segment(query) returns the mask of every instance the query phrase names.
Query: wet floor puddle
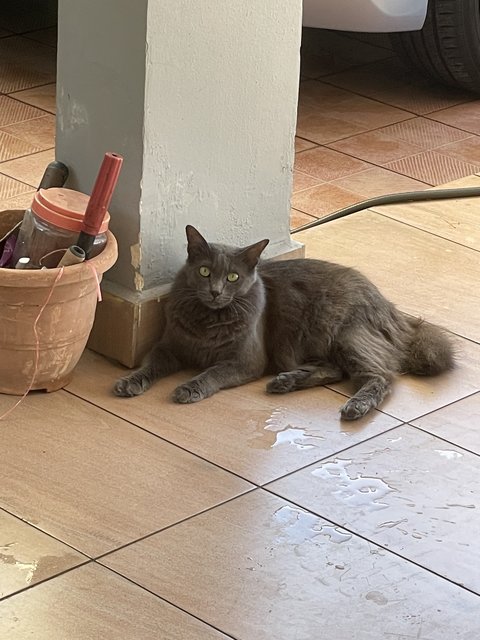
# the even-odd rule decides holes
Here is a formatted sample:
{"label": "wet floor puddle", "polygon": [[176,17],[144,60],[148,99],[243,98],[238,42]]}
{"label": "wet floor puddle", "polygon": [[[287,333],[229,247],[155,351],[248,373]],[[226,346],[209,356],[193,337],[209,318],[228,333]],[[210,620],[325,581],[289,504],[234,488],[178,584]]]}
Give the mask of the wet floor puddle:
{"label": "wet floor puddle", "polygon": [[268,449],[287,446],[293,447],[297,450],[311,450],[319,447],[326,438],[313,429],[302,426],[295,426],[291,413],[285,408],[281,407],[272,411],[271,415],[267,419],[263,428],[260,433],[256,430],[257,424],[253,425],[255,429],[255,433],[252,442],[252,447],[260,449]]}
{"label": "wet floor puddle", "polygon": [[351,534],[337,527],[327,524],[322,524],[317,516],[299,509],[285,505],[278,509],[274,514],[275,523],[280,530],[275,540],[276,543],[298,545],[310,540],[323,537],[333,543],[338,544],[346,542],[352,538]]}
{"label": "wet floor puddle", "polygon": [[384,500],[386,496],[397,491],[393,487],[389,486],[382,478],[362,476],[361,474],[351,476],[348,470],[348,466],[352,464],[352,460],[336,459],[335,460],[324,464],[312,471],[312,475],[320,478],[331,479],[332,476],[338,478],[337,489],[333,491],[333,495],[350,505],[363,508],[371,511],[383,509],[389,506]]}

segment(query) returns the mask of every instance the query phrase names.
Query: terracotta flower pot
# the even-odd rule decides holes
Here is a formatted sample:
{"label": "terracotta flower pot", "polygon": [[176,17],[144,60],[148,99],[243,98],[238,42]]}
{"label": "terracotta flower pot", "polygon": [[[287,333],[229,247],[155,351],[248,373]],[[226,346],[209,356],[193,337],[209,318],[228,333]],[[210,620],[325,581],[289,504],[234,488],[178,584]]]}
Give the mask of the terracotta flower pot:
{"label": "terracotta flower pot", "polygon": [[[97,272],[99,282],[104,272],[113,266],[117,258],[117,243],[112,233],[108,232],[106,245],[101,254],[85,263],[65,267],[58,281],[54,284],[61,269],[30,270],[0,269],[0,393],[22,395],[28,389],[35,372],[32,390],[54,391],[66,386],[71,380],[73,371],[85,348],[94,320],[98,288],[92,268]],[[51,292],[51,296],[37,323],[38,345],[38,359],[36,373],[35,368],[37,346],[34,328],[35,320]]]}

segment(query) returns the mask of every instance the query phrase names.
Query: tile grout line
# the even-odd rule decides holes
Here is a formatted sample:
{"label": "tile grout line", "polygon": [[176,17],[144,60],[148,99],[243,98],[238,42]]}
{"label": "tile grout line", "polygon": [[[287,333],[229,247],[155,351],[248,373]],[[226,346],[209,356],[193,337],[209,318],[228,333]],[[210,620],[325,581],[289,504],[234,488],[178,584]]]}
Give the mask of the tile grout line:
{"label": "tile grout line", "polygon": [[12,100],[17,104],[29,107],[36,110],[41,111],[40,115],[36,115],[32,117],[28,117],[24,119],[14,121],[1,124],[0,127],[2,130],[7,127],[20,125],[28,122],[49,116],[56,118],[56,114],[52,113],[28,103],[23,102],[19,100],[13,98],[9,95],[0,93],[0,98],[4,97],[8,98]]}
{"label": "tile grout line", "polygon": [[[2,201],[7,201],[10,199],[16,198],[31,192],[31,191],[35,191],[36,187],[33,186],[28,183],[25,182],[16,178],[12,178],[12,177],[0,171],[0,177],[4,177],[14,181],[18,182],[23,185],[29,187],[30,189],[17,194],[6,198],[2,198]],[[0,170],[1,168],[1,162],[0,164]]]}
{"label": "tile grout line", "polygon": [[[8,162],[13,161],[18,159],[30,157],[41,151],[45,151],[50,149],[43,149],[37,148],[37,150],[36,151],[23,154],[0,160],[0,169],[3,162]],[[15,138],[16,141],[21,142],[28,144],[31,144],[22,139],[18,138],[17,138],[11,134],[6,133],[9,135],[14,138]],[[0,133],[2,133],[1,130]]]}
{"label": "tile grout line", "polygon": [[[356,72],[381,61],[392,60],[398,57],[392,50],[390,50],[392,55],[381,58],[375,61],[370,61],[352,65],[340,71],[328,72],[326,74],[320,75],[314,77],[310,76],[305,76],[303,82],[323,82],[323,78],[327,78],[331,76],[338,75],[342,73],[354,71]],[[345,89],[332,84],[333,83],[327,83],[341,90],[353,93],[355,93],[349,89]],[[318,54],[305,50],[304,54],[320,57]],[[354,94],[363,97],[368,97],[361,94]]]}
{"label": "tile grout line", "polygon": [[371,47],[382,49],[389,51],[395,54],[395,50],[391,47],[388,47],[384,45],[378,44],[374,44],[370,42],[366,39],[359,38],[357,34],[360,33],[362,36],[362,32],[346,32],[342,33],[345,38],[359,42],[367,45]]}
{"label": "tile grout line", "polygon": [[[447,143],[429,148],[419,147],[418,151],[397,157],[382,164],[377,163],[367,159],[353,155],[349,152],[337,149],[332,146],[340,142],[347,141],[355,136],[350,137],[327,143],[320,145],[358,160],[369,163],[397,174],[406,176],[417,181],[434,186],[440,186],[429,183],[422,179],[404,174],[394,170],[388,166],[394,163],[427,153],[434,153],[445,158],[461,163],[473,165],[476,169],[480,171],[480,162],[468,161],[446,153],[442,152],[442,149],[452,143]],[[454,142],[460,142],[467,140],[471,137],[480,138],[480,136],[473,135]],[[471,174],[458,178],[447,178],[447,182],[452,180],[464,178]],[[390,136],[396,142],[405,142],[400,139]],[[364,133],[375,133],[372,131],[368,131]],[[384,134],[388,137],[388,134]]]}
{"label": "tile grout line", "polygon": [[[364,163],[370,166],[354,171],[343,176],[340,176],[329,181],[323,181],[324,183],[329,184],[336,180],[345,179],[371,169],[372,168],[379,168],[397,175],[409,178],[415,180],[424,184],[428,187],[433,187],[438,186],[417,178],[395,171],[387,166],[388,163],[384,164],[383,165],[369,160],[365,160],[345,151],[340,151],[329,146],[331,144],[335,144],[335,142],[322,144],[317,144],[317,147],[312,149],[307,149],[298,153],[306,154],[309,151],[314,151],[319,148],[327,149],[346,156],[350,158]],[[435,149],[431,149],[427,150],[423,149],[420,152],[404,156],[403,156],[392,162],[396,162],[398,160],[403,160],[427,151],[435,151]],[[322,180],[321,178],[305,171],[294,167],[294,170],[299,171],[311,177]],[[370,133],[373,131],[368,131],[364,133]],[[452,156],[444,156],[448,158]]]}
{"label": "tile grout line", "polygon": [[[17,138],[17,136],[4,130],[11,127],[15,127],[23,125],[27,123],[33,123],[34,121],[46,118],[49,116],[55,118],[55,114],[48,113],[43,113],[40,115],[34,116],[34,117],[23,120],[11,122],[7,124],[0,124],[0,131]],[[18,138],[22,140],[22,138]]]}
{"label": "tile grout line", "polygon": [[[325,79],[320,80],[318,79],[312,80],[316,82],[323,82],[328,85],[366,99],[371,100],[380,104],[406,112],[418,117],[426,117],[431,114],[457,106],[470,103],[475,101],[475,98],[467,99],[443,108],[424,113],[418,113],[410,109],[391,104],[383,100],[371,97],[349,88],[347,89],[343,87],[339,86],[328,80],[328,78],[336,74],[330,74],[324,77]],[[443,85],[441,88],[444,89]]]}
{"label": "tile grout line", "polygon": [[[404,123],[410,122],[423,116],[412,114],[412,117],[397,121],[387,124],[366,129],[366,130],[355,134],[351,134],[337,138],[333,140],[325,142],[316,142],[303,136],[296,135],[296,137],[321,147],[321,146],[331,148],[326,145],[330,145],[347,140],[354,137],[366,134],[378,132],[385,128]],[[307,151],[312,151],[314,148],[308,148],[294,153],[304,153]],[[398,138],[393,139],[403,142],[409,142]],[[348,123],[350,121],[337,118],[343,122]],[[338,153],[345,153],[345,155],[352,155],[341,151]],[[362,159],[355,156],[350,156],[360,160]],[[366,163],[370,161],[362,160]],[[409,144],[415,144],[414,142]]]}
{"label": "tile grout line", "polygon": [[0,507],[1,510],[33,528],[37,531],[68,547],[83,556],[85,560],[77,565],[70,567],[12,593],[6,596],[0,597],[0,601],[7,599],[18,593],[31,589],[40,584],[79,567],[93,562],[97,563],[106,568],[109,568],[98,561],[115,553],[152,537],[203,514],[207,513],[219,507],[229,503],[237,499],[261,489],[258,485],[247,491],[229,498],[216,504],[199,511],[166,526],[148,533],[140,537],[98,555],[89,555],[85,553],[47,532],[24,520],[4,507]]}
{"label": "tile grout line", "polygon": [[21,588],[11,593],[4,596],[0,596],[0,603],[5,602],[11,598],[28,591],[35,589],[35,587],[39,586],[56,578],[64,575],[81,567],[94,563],[94,559],[87,559],[87,560],[77,565],[68,568],[61,571],[60,572],[42,579],[38,581]]}
{"label": "tile grout line", "polygon": [[461,128],[462,127],[450,125],[443,122],[435,119],[434,114],[440,113],[449,109],[457,106],[461,106],[470,102],[474,102],[476,100],[473,100],[466,103],[461,103],[457,105],[453,105],[450,107],[446,107],[429,113],[422,116],[429,120],[429,121],[451,127],[468,134],[471,136],[479,137],[479,132],[474,132],[470,130]]}
{"label": "tile grout line", "polygon": [[[43,81],[32,85],[28,85],[21,88],[16,88],[12,90],[5,90],[0,92],[0,94],[8,97],[18,102],[25,103],[24,101],[17,97],[15,94],[30,90],[37,89],[51,85],[56,85],[56,75],[55,79],[47,82]],[[38,72],[44,75],[51,75],[44,72]],[[36,108],[44,110],[40,107],[36,107]],[[30,106],[36,106],[31,104],[30,104]]]}
{"label": "tile grout line", "polygon": [[[29,40],[50,48],[55,50],[57,53],[58,43],[52,44],[50,44],[44,41],[35,38],[30,34],[34,34],[39,31],[43,31],[49,29],[53,27],[49,27],[45,29],[41,29],[29,32],[25,32],[24,34],[18,34],[25,38]],[[57,33],[57,37],[58,39],[58,35]]]}
{"label": "tile grout line", "polygon": [[[396,162],[408,159],[415,156],[431,152],[436,153],[444,158],[462,163],[480,167],[480,163],[472,160],[468,160],[446,153],[441,150],[449,145],[467,140],[471,138],[480,138],[480,135],[472,133],[467,137],[456,141],[443,143],[439,145],[431,147],[423,147],[419,146],[419,150],[414,153],[407,154],[394,159],[382,164],[377,161],[369,160],[358,156],[346,150],[342,150],[338,149],[333,146],[339,142],[344,142],[359,136],[378,132],[388,127],[405,122],[409,122],[417,118],[412,118],[388,125],[372,129],[368,129],[361,133],[338,138],[328,142],[319,143],[307,138],[301,138],[317,146],[295,152],[295,156],[322,148],[328,149],[365,163],[372,166],[327,181],[294,166],[294,170],[314,178],[330,184],[337,180],[345,179],[374,167],[382,169],[396,175],[408,178],[424,184],[430,187],[440,186],[414,176],[400,172],[387,165]],[[474,174],[467,174],[459,178],[451,177],[446,180],[448,181],[464,178]],[[394,136],[390,136],[396,142],[409,142]],[[455,127],[451,127],[458,131],[464,131]],[[433,120],[429,120],[438,124],[443,124]],[[390,134],[384,134],[388,137]]]}
{"label": "tile grout line", "polygon": [[67,388],[63,389],[63,390],[82,401],[87,403],[101,411],[105,412],[114,417],[125,422],[130,426],[139,429],[145,433],[158,439],[163,442],[168,444],[205,462],[228,474],[233,476],[258,488],[260,485],[249,480],[237,473],[229,470],[218,463],[213,462],[201,455],[193,452],[181,445],[175,443],[162,436],[115,413],[112,410],[106,409],[100,405],[84,397],[75,393]]}
{"label": "tile grout line", "polygon": [[89,555],[65,541],[59,538],[53,534],[46,531],[42,529],[38,526],[34,524],[23,518],[5,506],[0,506],[0,510],[6,513],[15,519],[19,521],[28,527],[33,529],[38,532],[63,545],[69,548],[89,560],[92,559]]}
{"label": "tile grout line", "polygon": [[241,638],[232,635],[224,631],[218,627],[204,620],[195,614],[155,592],[116,570],[95,561],[92,561],[99,566],[127,581],[146,592],[156,597],[157,598],[189,616],[199,621],[225,636],[234,640],[242,640]]}
{"label": "tile grout line", "polygon": [[6,96],[20,104],[26,105],[34,108],[44,112],[45,115],[52,115],[56,117],[56,112],[49,111],[43,108],[20,99],[20,98],[15,96],[15,93],[18,93],[22,91],[26,91],[31,89],[35,89],[39,88],[53,84],[57,84],[54,82],[49,83],[45,83],[40,85],[36,85],[32,87],[28,87],[21,89],[15,91],[7,94],[0,94]]}
{"label": "tile grout line", "polygon": [[407,426],[409,426],[416,430],[435,438],[446,444],[448,444],[462,450],[463,451],[479,458],[480,458],[480,454],[454,442],[447,439],[439,435],[428,430],[428,428],[419,426],[412,423],[407,423]]}
{"label": "tile grout line", "polygon": [[[375,208],[367,208],[356,212],[344,217],[348,218],[351,215],[357,216],[369,212],[375,215],[379,215],[395,223],[402,224],[414,229],[420,233],[436,237],[444,241],[452,244],[456,246],[460,246],[468,251],[473,251],[476,255],[480,250],[460,243],[452,239],[437,235],[437,234],[426,229],[423,229],[410,224],[396,218],[393,218],[384,214],[380,213],[375,209],[381,205],[376,205]],[[296,210],[311,216],[311,214],[295,207]],[[475,340],[465,337],[468,341],[476,342]],[[460,337],[464,337],[459,334],[454,334]],[[395,206],[387,204],[382,206]],[[332,214],[325,214],[323,217]],[[396,206],[401,203],[395,203]],[[470,174],[474,176],[478,174]],[[330,222],[337,222],[334,220]],[[334,211],[330,213],[336,213]],[[310,229],[305,231],[310,231]],[[1,170],[1,163],[0,168]]]}
{"label": "tile grout line", "polygon": [[91,565],[100,567],[104,570],[115,575],[145,592],[164,602],[192,618],[219,632],[227,638],[234,640],[241,640],[241,639],[231,635],[187,610],[161,596],[153,591],[145,587],[117,571],[98,562],[94,559],[88,559],[88,560],[74,567],[71,567],[62,571],[57,574],[45,578],[5,596],[0,596],[0,603],[8,601],[8,600],[26,592],[33,590],[37,587],[76,570]]}
{"label": "tile grout line", "polygon": [[[56,80],[54,80],[50,82],[45,82],[41,84],[35,85],[31,87],[26,87],[23,89],[15,89],[14,91],[8,92],[1,92],[0,91],[1,95],[5,95],[20,102],[24,102],[23,101],[18,99],[19,98],[14,97],[14,94],[18,93],[32,89],[36,89],[54,84],[56,84]],[[32,106],[36,106],[34,105],[29,105]],[[39,108],[41,107],[37,107],[35,108]]]}
{"label": "tile grout line", "polygon": [[[10,175],[4,172],[5,167],[1,167],[8,162],[13,162],[21,159],[38,155],[47,151],[55,150],[55,147],[51,147],[44,149],[40,149],[33,153],[6,160],[0,162],[0,174],[6,177],[26,185],[32,188],[34,191],[37,187],[17,178]],[[22,195],[21,193],[17,195]],[[11,197],[16,197],[15,195]]]}
{"label": "tile grout line", "polygon": [[[52,146],[46,149],[41,149],[39,150],[26,155],[27,156],[19,156],[22,157],[27,157],[34,156],[49,150],[54,150],[56,146]],[[6,163],[14,160],[18,158],[13,158],[8,160],[4,160],[0,162],[0,169],[2,169],[2,165]],[[1,170],[0,173],[4,173]],[[19,179],[15,178],[13,178],[17,180]],[[3,174],[6,175],[8,174]]]}
{"label": "tile grout line", "polygon": [[254,486],[254,487],[240,494],[231,497],[215,505],[206,508],[198,512],[185,517],[176,522],[144,535],[139,538],[126,543],[116,548],[93,557],[91,559],[97,562],[107,557],[141,542],[160,534],[177,526],[178,525],[183,524],[197,517],[208,513],[218,508],[263,489],[261,486]]}
{"label": "tile grout line", "polygon": [[[480,252],[480,248],[476,248],[462,243],[456,240],[444,236],[429,230],[417,226],[413,223],[397,218],[377,210],[380,206],[378,205],[373,208],[368,210],[389,220],[399,222],[399,223],[419,231],[427,232],[430,235],[437,238],[448,241],[460,247],[471,250],[476,252]],[[390,206],[398,206],[400,203],[389,205],[380,205],[381,207]],[[473,339],[465,338],[471,341],[476,342]],[[460,337],[465,337],[458,334],[454,334]],[[433,203],[433,200],[429,201]]]}
{"label": "tile grout line", "polygon": [[[397,109],[411,114],[413,118],[408,118],[391,124],[365,131],[364,133],[368,133],[403,122],[407,122],[416,118],[425,118],[432,122],[446,126],[471,135],[479,135],[461,127],[451,125],[435,120],[434,115],[451,108],[474,102],[474,98],[459,102],[459,103],[424,113],[417,113],[410,110],[357,92],[350,88],[346,88],[336,85],[330,81],[322,79],[330,76],[323,76],[316,78],[310,78],[305,82],[319,82],[348,93],[368,99],[388,107]],[[314,141],[299,135],[298,137],[313,143]],[[367,66],[372,63],[368,63],[361,66]],[[326,144],[331,144],[337,141],[332,141]],[[301,83],[300,82],[299,91],[300,95]],[[337,74],[328,74],[332,76]],[[363,134],[354,134],[358,136]],[[314,143],[317,144],[324,144],[322,143]],[[340,138],[339,140],[347,138]]]}
{"label": "tile grout line", "polygon": [[[20,32],[12,31],[10,32],[9,36],[16,36],[18,37],[23,36],[26,34],[34,33],[35,32],[47,30],[58,26],[58,22],[56,22],[49,25],[38,28]],[[5,29],[5,30],[10,31],[9,29]]]}
{"label": "tile grout line", "polygon": [[[431,123],[443,126],[465,134],[465,137],[445,142],[436,147],[428,148],[421,147],[423,151],[435,150],[444,146],[464,141],[472,137],[480,137],[479,133],[474,132],[441,122],[429,116],[437,112],[427,115],[417,114],[412,114],[412,117],[401,120],[384,125],[368,128],[364,131],[339,137],[329,141],[323,142],[318,142],[297,133],[295,137],[315,145],[320,146],[330,145],[356,137],[371,133],[376,133],[393,126],[411,122],[418,119],[423,119],[427,120]],[[390,137],[397,141],[412,144],[418,144],[415,142],[397,137],[386,132],[385,135]],[[314,149],[310,148],[297,151],[296,154]],[[347,123],[350,121],[337,118],[343,122]]]}

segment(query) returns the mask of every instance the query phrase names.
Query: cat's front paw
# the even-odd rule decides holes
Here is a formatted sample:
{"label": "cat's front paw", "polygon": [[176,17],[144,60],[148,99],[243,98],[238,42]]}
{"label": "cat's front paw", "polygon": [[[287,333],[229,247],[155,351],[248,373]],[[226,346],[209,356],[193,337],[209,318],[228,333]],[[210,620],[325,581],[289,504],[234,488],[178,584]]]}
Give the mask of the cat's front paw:
{"label": "cat's front paw", "polygon": [[360,418],[367,414],[372,407],[372,405],[368,401],[352,398],[342,406],[340,410],[341,414],[341,418],[345,420],[355,420]]}
{"label": "cat's front paw", "polygon": [[128,376],[118,380],[114,386],[113,391],[116,396],[123,397],[132,397],[140,395],[149,387],[145,384],[144,380],[134,376],[128,377]]}
{"label": "cat's front paw", "polygon": [[266,389],[267,393],[285,393],[289,392],[293,389],[295,382],[291,374],[287,372],[283,373],[280,373],[267,384]]}
{"label": "cat's front paw", "polygon": [[198,381],[192,381],[181,385],[176,388],[173,393],[173,401],[177,403],[186,404],[197,402],[211,395],[203,389]]}

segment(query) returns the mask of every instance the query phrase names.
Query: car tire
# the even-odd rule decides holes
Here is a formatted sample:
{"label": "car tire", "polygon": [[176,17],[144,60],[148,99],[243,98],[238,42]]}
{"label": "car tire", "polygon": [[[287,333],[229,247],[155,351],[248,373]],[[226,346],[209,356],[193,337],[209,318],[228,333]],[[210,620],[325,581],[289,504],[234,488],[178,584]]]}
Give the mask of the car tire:
{"label": "car tire", "polygon": [[429,0],[427,18],[421,31],[391,34],[391,40],[396,51],[405,61],[440,82],[480,93],[480,0]]}

